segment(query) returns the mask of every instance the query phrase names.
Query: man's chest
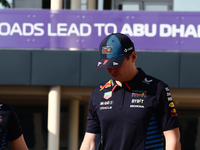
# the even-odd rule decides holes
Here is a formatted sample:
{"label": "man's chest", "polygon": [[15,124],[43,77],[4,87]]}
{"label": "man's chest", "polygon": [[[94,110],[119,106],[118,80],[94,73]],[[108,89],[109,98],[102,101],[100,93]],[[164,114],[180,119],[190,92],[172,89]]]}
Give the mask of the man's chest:
{"label": "man's chest", "polygon": [[129,122],[145,122],[145,119],[150,118],[151,115],[154,111],[156,100],[156,95],[151,94],[146,90],[134,90],[128,91],[121,89],[116,92],[108,91],[102,92],[99,96],[97,103],[96,101],[96,106],[97,114],[99,118],[100,122],[107,122],[111,121],[122,122],[120,121]]}

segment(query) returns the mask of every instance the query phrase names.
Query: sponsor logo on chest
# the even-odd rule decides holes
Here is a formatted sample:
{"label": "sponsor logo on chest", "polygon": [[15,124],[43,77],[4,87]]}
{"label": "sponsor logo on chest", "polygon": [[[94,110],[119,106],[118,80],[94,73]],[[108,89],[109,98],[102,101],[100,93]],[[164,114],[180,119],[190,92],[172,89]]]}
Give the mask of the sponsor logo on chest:
{"label": "sponsor logo on chest", "polygon": [[110,92],[105,92],[104,95],[103,99],[104,97],[104,99],[108,99],[112,97],[112,91],[108,91]]}
{"label": "sponsor logo on chest", "polygon": [[139,97],[143,98],[146,97],[146,91],[133,91],[131,97]]}
{"label": "sponsor logo on chest", "polygon": [[144,101],[144,99],[132,99],[132,103],[143,103]]}
{"label": "sponsor logo on chest", "polygon": [[113,101],[106,101],[104,102],[100,102],[100,105],[112,105],[113,103]]}
{"label": "sponsor logo on chest", "polygon": [[100,85],[100,91],[104,90],[103,89],[111,87],[111,80],[110,80],[104,85]]}
{"label": "sponsor logo on chest", "polygon": [[[103,110],[112,109],[112,104],[113,106],[114,101],[101,101],[100,104],[101,107],[99,107],[99,110]],[[112,97],[112,91],[108,91],[110,92],[105,92],[103,98],[107,100]]]}
{"label": "sponsor logo on chest", "polygon": [[146,95],[147,91],[138,90],[134,90],[133,92],[132,90],[131,97],[132,98],[131,101],[130,108],[145,108],[144,105],[144,100],[145,102],[144,98],[146,98]]}

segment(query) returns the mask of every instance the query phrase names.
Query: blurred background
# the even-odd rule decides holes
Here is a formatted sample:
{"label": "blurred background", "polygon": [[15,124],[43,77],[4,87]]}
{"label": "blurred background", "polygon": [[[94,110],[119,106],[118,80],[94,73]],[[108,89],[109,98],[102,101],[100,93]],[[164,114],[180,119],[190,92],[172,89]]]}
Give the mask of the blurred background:
{"label": "blurred background", "polygon": [[[99,70],[95,71],[96,64],[100,57],[97,49],[75,49],[68,47],[66,49],[52,48],[51,49],[43,47],[39,48],[18,48],[0,47],[0,102],[12,105],[18,116],[21,124],[26,142],[30,150],[51,150],[51,144],[58,145],[60,150],[77,150],[80,146],[85,132],[88,104],[92,90],[103,81],[109,79],[109,76],[105,70]],[[200,70],[198,65],[200,62],[200,47],[196,45],[197,49],[183,48],[183,50],[179,47],[174,50],[164,48],[155,50],[141,49],[135,49],[139,59],[136,62],[136,66],[142,68],[145,72],[162,80],[168,84],[178,113],[180,125],[182,150],[200,150],[200,111]],[[26,14],[25,10],[46,11],[51,10],[76,11],[80,14],[85,12],[102,11],[130,12],[134,14],[140,12],[155,12],[157,16],[155,19],[159,20],[159,13],[164,12],[166,16],[170,16],[173,12],[184,20],[185,14],[194,15],[197,19],[197,38],[200,38],[200,9],[200,0],[102,0],[65,0],[61,1],[41,0],[0,0],[1,17],[9,11],[13,9],[12,14],[14,15],[15,10],[23,10]],[[14,41],[7,41],[1,34],[0,38],[4,38],[1,42],[11,43]],[[194,28],[190,28],[188,32],[192,34]],[[47,139],[51,139],[54,141],[58,140],[58,142],[52,143]],[[5,22],[0,17],[0,23]],[[108,21],[113,16],[108,16]],[[55,134],[50,130],[56,130]],[[148,41],[143,41],[144,44]],[[159,43],[153,43],[159,45]]]}

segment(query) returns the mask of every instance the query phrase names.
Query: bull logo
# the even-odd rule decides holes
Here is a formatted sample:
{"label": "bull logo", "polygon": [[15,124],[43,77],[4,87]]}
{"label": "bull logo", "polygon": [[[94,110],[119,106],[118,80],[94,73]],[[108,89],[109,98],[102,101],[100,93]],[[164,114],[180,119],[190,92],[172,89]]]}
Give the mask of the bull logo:
{"label": "bull logo", "polygon": [[100,91],[101,91],[105,88],[111,87],[111,80],[109,80],[106,84],[102,86],[101,84],[100,87]]}

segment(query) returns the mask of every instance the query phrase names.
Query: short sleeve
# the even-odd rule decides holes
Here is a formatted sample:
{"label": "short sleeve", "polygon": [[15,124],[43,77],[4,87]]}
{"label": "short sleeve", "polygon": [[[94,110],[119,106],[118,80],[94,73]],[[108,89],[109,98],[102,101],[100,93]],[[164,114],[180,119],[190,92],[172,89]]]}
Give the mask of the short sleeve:
{"label": "short sleeve", "polygon": [[97,114],[96,112],[96,108],[93,103],[93,98],[94,92],[91,96],[89,103],[88,116],[87,121],[87,125],[86,132],[93,133],[97,134],[101,132],[100,127],[99,119]]}
{"label": "short sleeve", "polygon": [[161,126],[163,131],[169,130],[172,129],[179,127],[178,117],[177,112],[175,108],[175,105],[173,101],[172,96],[171,94],[168,86],[164,86],[166,87],[162,88],[161,93],[159,97],[159,112],[158,112],[160,120],[161,120]]}
{"label": "short sleeve", "polygon": [[20,123],[16,114],[13,109],[13,107],[10,111],[10,115],[8,121],[8,126],[7,124],[8,128],[8,135],[7,137],[8,141],[12,141],[18,138],[22,135],[22,130],[20,124]]}

